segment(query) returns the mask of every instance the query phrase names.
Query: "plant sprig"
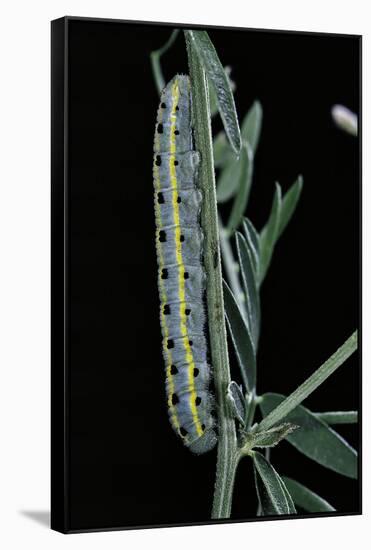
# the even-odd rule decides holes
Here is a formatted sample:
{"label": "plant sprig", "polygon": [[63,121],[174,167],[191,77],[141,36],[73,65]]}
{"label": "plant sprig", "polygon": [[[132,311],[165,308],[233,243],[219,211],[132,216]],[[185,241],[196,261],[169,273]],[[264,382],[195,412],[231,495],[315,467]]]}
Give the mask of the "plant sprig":
{"label": "plant sprig", "polygon": [[[357,330],[352,334],[338,350],[288,397],[277,394],[257,395],[257,357],[261,319],[260,310],[260,297],[261,287],[273,260],[276,245],[295,213],[303,188],[303,178],[300,174],[285,194],[277,182],[270,213],[265,225],[258,232],[246,213],[253,179],[254,163],[262,130],[263,110],[259,101],[255,101],[239,126],[229,69],[224,68],[206,31],[186,30],[185,34],[193,98],[192,115],[196,146],[202,158],[199,184],[204,196],[201,222],[205,236],[205,268],[207,276],[207,302],[210,343],[218,405],[218,449],[212,518],[230,518],[236,468],[243,456],[252,458],[259,509],[262,514],[296,514],[295,504],[308,512],[330,512],[335,510],[329,503],[299,482],[286,476],[281,477],[271,464],[269,450],[285,439],[298,450],[316,462],[350,478],[357,478],[357,456],[355,451],[330,425],[357,422],[357,411],[348,411],[313,413],[301,403],[347,360],[357,348]],[[151,55],[152,68],[158,91],[164,86],[160,58],[172,45],[179,31],[174,31],[167,43]],[[239,368],[243,387],[231,379],[224,316],[226,321]],[[211,120],[218,110],[225,129],[212,140]],[[225,226],[216,205],[233,200],[230,216]],[[258,405],[264,418],[258,423],[253,423]],[[220,250],[227,281],[222,282]],[[257,449],[266,448],[265,458]],[[210,105],[209,86],[212,94],[212,113]],[[219,173],[215,183],[215,168]]]}

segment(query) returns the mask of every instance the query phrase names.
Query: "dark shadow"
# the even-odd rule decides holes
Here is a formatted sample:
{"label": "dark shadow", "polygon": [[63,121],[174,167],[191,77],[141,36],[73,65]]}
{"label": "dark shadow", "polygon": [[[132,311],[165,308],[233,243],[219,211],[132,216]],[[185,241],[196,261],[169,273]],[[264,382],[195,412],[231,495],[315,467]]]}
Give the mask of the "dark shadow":
{"label": "dark shadow", "polygon": [[50,527],[50,511],[36,510],[21,510],[20,513],[24,516],[29,518],[36,522],[45,527]]}

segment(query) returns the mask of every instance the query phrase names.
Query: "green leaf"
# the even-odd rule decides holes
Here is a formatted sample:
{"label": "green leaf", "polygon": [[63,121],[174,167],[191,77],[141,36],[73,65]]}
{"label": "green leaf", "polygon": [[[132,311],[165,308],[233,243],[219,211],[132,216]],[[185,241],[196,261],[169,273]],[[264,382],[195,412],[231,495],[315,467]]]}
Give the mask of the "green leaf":
{"label": "green leaf", "polygon": [[210,113],[211,117],[214,117],[218,112],[218,105],[216,93],[214,89],[214,87],[209,85],[208,90],[209,88],[209,97],[210,109]]}
{"label": "green leaf", "polygon": [[245,297],[240,283],[239,270],[239,265],[237,261],[235,261],[230,241],[228,237],[221,218],[219,214],[219,229],[220,243],[223,265],[226,273],[227,281],[231,289],[236,300],[239,305],[244,316],[246,319],[247,313],[245,307]]}
{"label": "green leaf", "polygon": [[252,106],[249,110],[244,119],[241,128],[241,135],[243,139],[249,143],[251,147],[254,155],[259,141],[261,131],[262,119],[263,112],[262,107],[259,101],[255,101]]}
{"label": "green leaf", "polygon": [[241,371],[241,375],[247,390],[251,392],[255,389],[256,377],[256,363],[254,351],[250,333],[247,325],[232,292],[225,281],[223,279],[223,284],[225,311],[227,323],[238,362]]}
{"label": "green leaf", "polygon": [[282,203],[282,197],[280,184],[276,183],[276,188],[274,197],[269,218],[267,223],[262,230],[260,234],[260,285],[263,281],[271,261],[275,244],[278,237]]}
{"label": "green leaf", "polygon": [[283,197],[280,217],[278,230],[277,239],[279,238],[286,227],[292,216],[295,210],[302,191],[303,185],[303,179],[300,174],[295,182],[285,194]]}
{"label": "green leaf", "polygon": [[251,448],[257,447],[266,448],[275,446],[284,439],[291,433],[299,427],[299,426],[289,423],[284,423],[265,431],[261,432],[252,432],[251,437]]}
{"label": "green leaf", "polygon": [[255,351],[257,349],[260,327],[260,301],[253,263],[253,258],[245,239],[240,232],[236,232],[236,247],[239,261],[240,269],[245,295],[245,302],[248,315],[250,331]]}
{"label": "green leaf", "polygon": [[279,481],[284,492],[286,497],[289,509],[289,514],[295,514],[297,513],[294,502],[290,493],[282,477],[279,476]]}
{"label": "green leaf", "polygon": [[324,363],[291,394],[261,421],[257,429],[261,430],[265,430],[275,425],[283,419],[298,405],[303,401],[334,372],[335,372],[357,348],[358,343],[358,333],[356,330],[333,355]]}
{"label": "green leaf", "polygon": [[157,88],[159,95],[165,86],[165,81],[162,72],[160,59],[163,54],[172,46],[180,30],[175,29],[171,34],[167,42],[159,49],[151,52],[150,56],[153,75]]}
{"label": "green leaf", "polygon": [[253,261],[253,265],[256,276],[257,283],[259,281],[259,273],[260,251],[259,236],[254,226],[250,220],[245,217],[242,225],[248,247],[251,253]]}
{"label": "green leaf", "polygon": [[353,424],[358,422],[358,411],[338,411],[336,412],[318,412],[312,413],[319,419],[329,424]]}
{"label": "green leaf", "polygon": [[243,393],[241,389],[235,381],[231,381],[228,386],[227,396],[231,406],[234,415],[237,420],[244,426],[244,420],[246,413],[246,408],[245,399]]}
{"label": "green leaf", "polygon": [[[357,478],[357,453],[342,437],[333,430],[324,422],[318,419],[313,413],[303,406],[298,406],[285,417],[286,421],[296,425],[300,426],[300,430],[287,436],[287,441],[306,456],[320,464],[334,471],[351,478]],[[269,393],[264,395],[260,405],[262,413],[265,417],[273,410],[285,400],[285,396],[279,394]]]}
{"label": "green leaf", "polygon": [[214,163],[215,168],[222,168],[232,161],[236,161],[236,157],[227,139],[224,131],[222,131],[217,134],[213,141],[213,145]]}
{"label": "green leaf", "polygon": [[250,146],[245,142],[242,147],[240,157],[238,161],[240,168],[239,177],[238,190],[235,196],[231,212],[227,226],[228,231],[232,233],[237,229],[242,221],[247,205],[249,197],[251,186],[253,170],[253,154]]}
{"label": "green leaf", "polygon": [[287,488],[290,493],[295,504],[304,510],[312,513],[336,511],[334,507],[321,497],[300,483],[288,477],[283,476],[283,480]]}
{"label": "green leaf", "polygon": [[242,175],[241,171],[246,170],[246,166],[245,154],[241,153],[239,159],[235,158],[228,162],[222,170],[218,178],[217,185],[217,200],[219,204],[226,202],[234,196],[238,190],[241,180]]}
{"label": "green leaf", "polygon": [[292,513],[293,507],[293,503],[288,501],[284,483],[272,465],[266,460],[264,456],[257,452],[253,452],[255,483],[258,497],[262,510],[262,515],[286,515]]}
{"label": "green leaf", "polygon": [[260,284],[263,282],[271,261],[274,250],[275,244],[283,232],[291,218],[295,210],[302,191],[303,183],[303,177],[299,175],[295,182],[282,198],[281,187],[276,183],[276,191],[273,202],[269,219],[267,223],[263,228],[260,234],[261,261],[260,268]]}
{"label": "green leaf", "polygon": [[[216,115],[219,111],[218,104],[218,102],[215,90],[213,86],[212,85],[209,89],[210,109],[210,113],[212,117]],[[227,65],[224,69],[228,79],[230,87],[233,93],[235,90],[235,83],[231,80],[230,76],[231,72],[231,67]]]}
{"label": "green leaf", "polygon": [[241,137],[233,94],[229,81],[223,66],[220,61],[216,51],[206,31],[186,30],[185,33],[187,33],[202,64],[209,80],[214,88],[216,94],[219,110],[226,133],[234,151],[238,155],[241,149]]}

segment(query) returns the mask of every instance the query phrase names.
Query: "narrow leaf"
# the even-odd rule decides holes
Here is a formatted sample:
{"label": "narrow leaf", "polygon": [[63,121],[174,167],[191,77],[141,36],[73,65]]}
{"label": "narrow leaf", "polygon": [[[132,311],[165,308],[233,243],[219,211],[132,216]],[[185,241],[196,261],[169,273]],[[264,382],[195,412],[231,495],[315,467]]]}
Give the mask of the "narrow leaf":
{"label": "narrow leaf", "polygon": [[220,131],[216,136],[213,141],[213,145],[214,163],[215,168],[222,168],[232,161],[236,161],[236,157],[227,139],[224,131]]}
{"label": "narrow leaf", "polygon": [[287,192],[285,194],[282,199],[282,204],[280,217],[278,230],[277,239],[279,238],[289,222],[295,210],[302,191],[303,185],[303,179],[300,174],[297,179]]}
{"label": "narrow leaf", "polygon": [[227,281],[232,290],[234,296],[241,309],[243,316],[247,315],[245,307],[245,297],[240,283],[239,270],[239,265],[237,261],[235,261],[231,245],[221,218],[219,214],[219,226],[220,244],[224,269],[226,273]]}
{"label": "narrow leaf", "polygon": [[256,276],[257,281],[259,281],[259,266],[260,258],[259,260],[260,252],[259,236],[254,226],[250,220],[245,217],[242,225],[247,244],[250,251],[252,255],[253,261],[254,269]]}
{"label": "narrow leaf", "polygon": [[315,371],[312,375],[281,403],[267,416],[263,419],[259,425],[259,430],[265,430],[275,425],[283,419],[298,405],[303,401],[337,369],[342,365],[357,348],[357,331],[355,331],[333,355]]}
{"label": "narrow leaf", "polygon": [[300,483],[290,478],[284,476],[282,478],[296,505],[306,511],[314,513],[319,512],[325,512],[336,511],[334,507],[321,497]]}
{"label": "narrow leaf", "polygon": [[237,231],[236,236],[236,246],[239,262],[242,280],[245,293],[246,305],[249,321],[250,332],[251,334],[255,351],[257,349],[260,327],[260,301],[259,296],[253,263],[253,258],[245,239],[241,233]]}
{"label": "narrow leaf", "polygon": [[297,513],[294,502],[290,493],[282,477],[279,476],[279,481],[284,492],[286,497],[289,509],[289,514],[295,514]]}
{"label": "narrow leaf", "polygon": [[259,101],[255,101],[251,108],[250,108],[243,121],[241,128],[241,133],[243,140],[247,141],[250,145],[252,149],[253,153],[255,153],[259,140],[261,131],[262,119],[263,112],[262,107]]}
{"label": "narrow leaf", "polygon": [[241,138],[237,115],[232,91],[230,85],[229,80],[221,63],[214,47],[206,31],[186,30],[185,33],[187,33],[203,66],[209,80],[212,84],[216,94],[219,110],[226,133],[234,151],[238,155],[241,149]]}
{"label": "narrow leaf", "polygon": [[226,202],[234,196],[238,190],[241,180],[241,171],[246,169],[245,153],[241,153],[240,157],[237,160],[236,157],[226,164],[219,176],[217,182],[217,200],[219,204]]}
{"label": "narrow leaf", "polygon": [[290,506],[278,474],[270,463],[266,460],[264,456],[257,452],[254,452],[253,455],[255,478],[256,487],[259,501],[262,509],[262,515],[281,515],[290,514]]}
{"label": "narrow leaf", "polygon": [[320,412],[312,413],[319,419],[329,424],[353,424],[358,422],[358,411],[338,411],[336,412]]}
{"label": "narrow leaf", "polygon": [[210,114],[212,118],[213,117],[218,113],[218,105],[216,93],[214,87],[209,85],[208,87],[209,91]]}
{"label": "narrow leaf", "polygon": [[[212,85],[209,89],[210,109],[210,113],[212,117],[216,115],[217,114],[219,110],[218,106],[218,102],[215,90],[213,86]],[[224,69],[228,79],[230,87],[233,93],[235,90],[235,83],[231,80],[230,76],[231,72],[231,67],[227,65]]]}
{"label": "narrow leaf", "polygon": [[[334,471],[351,478],[357,478],[357,453],[340,435],[333,430],[324,422],[318,419],[313,413],[303,406],[298,406],[285,417],[286,421],[296,425],[300,426],[300,430],[295,431],[287,436],[287,441],[302,453],[318,463]],[[278,394],[270,393],[264,395],[260,405],[262,413],[265,417],[285,400],[285,396]]]}
{"label": "narrow leaf", "polygon": [[260,285],[264,279],[272,258],[274,248],[277,238],[279,229],[282,203],[281,190],[280,184],[276,183],[276,188],[271,210],[269,218],[267,223],[262,230],[260,234]]}
{"label": "narrow leaf", "polygon": [[230,403],[234,415],[241,424],[244,425],[244,419],[246,414],[246,410],[245,399],[243,393],[241,389],[236,382],[232,381],[229,384],[227,393],[228,399]]}
{"label": "narrow leaf", "polygon": [[238,362],[241,371],[241,375],[247,390],[251,392],[255,389],[256,373],[256,363],[254,351],[250,333],[247,325],[232,293],[225,281],[223,281],[224,300],[227,323]]}
{"label": "narrow leaf", "polygon": [[247,205],[249,197],[251,186],[253,170],[253,154],[250,146],[246,142],[242,147],[240,157],[238,161],[240,168],[238,188],[233,204],[229,220],[227,226],[229,232],[232,233],[237,229],[242,221]]}
{"label": "narrow leaf", "polygon": [[287,422],[265,431],[261,432],[253,432],[252,434],[251,443],[252,447],[259,447],[263,448],[276,446],[278,443],[284,439],[291,433],[299,427],[299,426],[292,424]]}

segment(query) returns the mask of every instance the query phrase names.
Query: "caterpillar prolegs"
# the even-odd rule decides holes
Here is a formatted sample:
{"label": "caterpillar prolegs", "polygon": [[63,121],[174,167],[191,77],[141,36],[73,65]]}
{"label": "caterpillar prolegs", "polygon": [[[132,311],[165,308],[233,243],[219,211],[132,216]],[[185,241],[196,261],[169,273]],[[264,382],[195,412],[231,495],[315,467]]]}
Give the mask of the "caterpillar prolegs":
{"label": "caterpillar prolegs", "polygon": [[197,176],[200,159],[198,152],[193,149],[191,118],[191,94],[189,76],[177,75],[162,90],[155,132],[153,170],[156,229],[156,248],[158,264],[158,285],[160,300],[160,317],[163,340],[163,354],[165,363],[168,410],[171,424],[186,446],[199,455],[212,449],[216,443],[212,413],[213,400],[209,391],[210,367],[207,362],[207,342],[204,331],[205,319],[204,293],[206,284],[202,250],[203,244],[203,234],[199,220],[202,201],[202,195],[197,186]]}

